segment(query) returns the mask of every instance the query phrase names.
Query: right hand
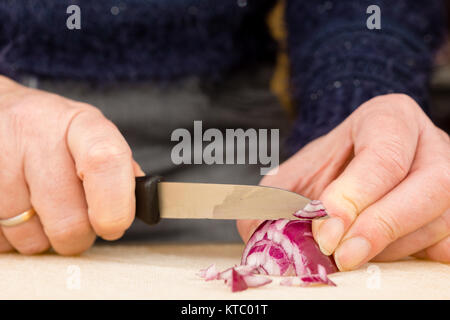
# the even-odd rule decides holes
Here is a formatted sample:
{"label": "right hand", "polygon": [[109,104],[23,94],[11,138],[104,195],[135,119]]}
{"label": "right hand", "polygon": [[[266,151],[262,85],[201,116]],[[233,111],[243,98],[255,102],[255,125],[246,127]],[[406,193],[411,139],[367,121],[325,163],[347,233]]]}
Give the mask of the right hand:
{"label": "right hand", "polygon": [[37,214],[27,221],[17,226],[6,227],[2,226],[0,230],[0,252],[6,252],[14,249],[24,254],[33,254],[45,251],[52,247],[58,254],[69,255],[78,254],[88,249],[93,243],[97,235],[107,240],[114,240],[120,238],[133,221],[135,212],[135,176],[144,174],[132,157],[131,149],[117,128],[94,107],[87,104],[70,100],[54,94],[24,87],[6,78],[0,76],[0,219],[11,218],[33,207]]}
{"label": "right hand", "polygon": [[[280,166],[276,174],[265,176],[261,184],[290,190],[322,201],[329,213],[329,219],[317,219],[312,222],[312,232],[322,252],[327,255],[334,254],[335,263],[341,271],[353,270],[369,261],[395,261],[411,255],[443,262],[450,263],[450,140],[448,134],[436,127],[413,99],[403,94],[389,94],[374,97],[362,105],[332,131],[308,144]],[[237,225],[244,241],[248,239],[260,222],[256,221],[240,220]]]}

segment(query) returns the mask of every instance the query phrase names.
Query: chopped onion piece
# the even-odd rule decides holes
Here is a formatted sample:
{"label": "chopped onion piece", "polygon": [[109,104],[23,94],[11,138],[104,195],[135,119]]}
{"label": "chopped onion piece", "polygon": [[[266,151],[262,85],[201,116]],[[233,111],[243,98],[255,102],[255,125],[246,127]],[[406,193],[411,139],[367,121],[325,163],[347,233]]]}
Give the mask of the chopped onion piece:
{"label": "chopped onion piece", "polygon": [[233,267],[225,270],[221,272],[217,272],[214,264],[206,268],[199,271],[198,276],[205,279],[206,281],[211,280],[222,280],[231,288],[232,292],[242,291],[250,287],[259,287],[267,284],[272,282],[272,279],[262,276],[256,275],[258,272],[257,268],[251,266],[243,265]]}
{"label": "chopped onion piece", "polygon": [[231,281],[227,281],[226,283],[231,287],[231,291],[234,292],[242,291],[247,289],[249,287],[248,286],[244,279],[242,275],[240,275],[234,268],[230,271],[232,271]]}
{"label": "chopped onion piece", "polygon": [[293,214],[295,215],[294,216],[305,219],[311,219],[323,217],[328,215],[328,214],[325,208],[322,203],[318,200],[314,200],[309,203],[302,209]]}
{"label": "chopped onion piece", "polygon": [[200,270],[198,274],[201,278],[203,278],[207,281],[218,279],[219,273],[216,269],[216,265],[214,263],[207,268]]}
{"label": "chopped onion piece", "polygon": [[254,276],[250,275],[248,276],[244,276],[244,279],[248,287],[258,287],[271,283],[272,281],[271,279],[265,276]]}
{"label": "chopped onion piece", "polygon": [[324,284],[334,286],[336,286],[336,284],[328,278],[325,268],[321,265],[318,266],[319,272],[318,274],[310,275],[299,277],[288,277],[284,279],[280,282],[280,285],[287,286],[307,286],[317,284]]}

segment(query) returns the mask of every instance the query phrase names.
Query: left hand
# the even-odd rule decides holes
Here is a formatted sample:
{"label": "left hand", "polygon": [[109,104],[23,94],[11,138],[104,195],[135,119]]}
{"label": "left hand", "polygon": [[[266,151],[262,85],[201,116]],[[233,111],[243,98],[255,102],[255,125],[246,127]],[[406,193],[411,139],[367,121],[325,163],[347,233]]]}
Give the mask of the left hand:
{"label": "left hand", "polygon": [[[322,201],[329,212],[330,218],[313,221],[313,234],[323,253],[328,255],[333,254],[340,271],[355,269],[370,260],[381,261],[393,261],[410,255],[450,263],[450,140],[448,135],[433,124],[413,99],[403,94],[391,94],[373,98],[362,105],[334,130],[310,143],[281,165],[276,175],[266,175],[260,184],[287,189]],[[246,242],[260,221],[238,221],[238,230]]]}

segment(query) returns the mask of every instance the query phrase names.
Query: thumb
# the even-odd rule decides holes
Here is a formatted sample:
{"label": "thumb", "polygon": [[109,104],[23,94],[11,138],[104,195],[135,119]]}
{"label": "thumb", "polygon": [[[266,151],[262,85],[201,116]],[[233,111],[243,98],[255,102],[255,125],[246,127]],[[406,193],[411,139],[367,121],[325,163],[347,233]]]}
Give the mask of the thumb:
{"label": "thumb", "polygon": [[[401,102],[392,97],[377,98],[360,107],[357,114],[348,118],[351,122],[351,135],[355,156],[339,177],[327,186],[319,198],[324,204],[332,218],[313,222],[313,229],[314,235],[323,253],[329,255],[335,250],[345,233],[356,219],[360,213],[384,196],[403,180],[408,173],[414,157],[418,140],[419,129],[409,112],[401,113],[404,108],[400,108]],[[390,108],[393,104],[397,108]]]}

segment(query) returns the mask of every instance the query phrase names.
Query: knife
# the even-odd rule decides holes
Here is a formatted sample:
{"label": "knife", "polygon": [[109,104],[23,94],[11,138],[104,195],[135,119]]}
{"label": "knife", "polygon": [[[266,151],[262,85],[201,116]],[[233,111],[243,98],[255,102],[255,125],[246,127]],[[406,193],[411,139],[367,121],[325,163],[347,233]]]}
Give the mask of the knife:
{"label": "knife", "polygon": [[147,175],[143,177],[137,177],[135,193],[136,197],[136,216],[149,225],[157,224],[161,218],[210,219],[251,219],[270,220],[281,219],[298,219],[292,215],[311,201],[309,199],[293,192],[273,187],[245,185],[199,183],[164,182],[160,176]]}

